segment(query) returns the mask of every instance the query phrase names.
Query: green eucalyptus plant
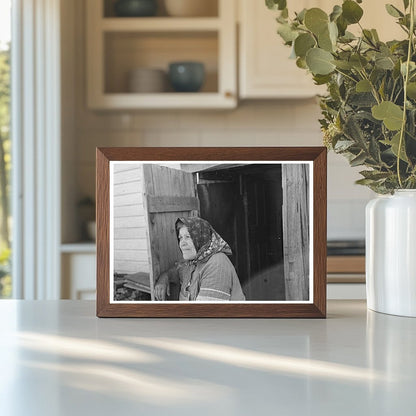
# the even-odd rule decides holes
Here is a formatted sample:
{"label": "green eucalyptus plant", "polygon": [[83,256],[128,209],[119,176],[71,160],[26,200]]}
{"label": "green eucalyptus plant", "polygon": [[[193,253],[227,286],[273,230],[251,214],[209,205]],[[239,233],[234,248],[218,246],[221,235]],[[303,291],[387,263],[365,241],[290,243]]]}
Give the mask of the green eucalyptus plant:
{"label": "green eucalyptus plant", "polygon": [[[363,13],[361,6],[362,0],[344,0],[341,5],[335,5],[329,14],[319,8],[304,9],[290,18],[286,0],[265,0],[268,8],[281,11],[277,18],[279,35],[292,50],[297,66],[310,72],[316,84],[327,86],[327,95],[319,97],[323,117],[320,121],[325,145],[336,152],[347,157],[351,166],[366,166],[360,173],[364,177],[356,182],[382,194],[391,193],[400,188],[416,189],[416,57],[414,45],[414,0],[403,0],[402,11],[390,4],[385,5],[387,11],[404,31],[405,39],[381,42],[376,30],[363,28],[360,23]],[[347,29],[352,25],[358,25],[360,35],[356,36]]]}

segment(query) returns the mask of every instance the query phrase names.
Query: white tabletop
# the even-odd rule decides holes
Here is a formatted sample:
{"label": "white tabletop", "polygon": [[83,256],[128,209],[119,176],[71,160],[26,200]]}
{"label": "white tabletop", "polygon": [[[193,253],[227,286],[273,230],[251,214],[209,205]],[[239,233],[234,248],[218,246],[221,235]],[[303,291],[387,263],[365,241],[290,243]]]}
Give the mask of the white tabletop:
{"label": "white tabletop", "polygon": [[101,319],[95,318],[95,303],[86,301],[0,301],[0,415],[8,416],[121,415],[273,415],[398,415],[416,415],[416,319],[391,316],[368,311],[362,301],[329,301],[327,320],[229,319]]}

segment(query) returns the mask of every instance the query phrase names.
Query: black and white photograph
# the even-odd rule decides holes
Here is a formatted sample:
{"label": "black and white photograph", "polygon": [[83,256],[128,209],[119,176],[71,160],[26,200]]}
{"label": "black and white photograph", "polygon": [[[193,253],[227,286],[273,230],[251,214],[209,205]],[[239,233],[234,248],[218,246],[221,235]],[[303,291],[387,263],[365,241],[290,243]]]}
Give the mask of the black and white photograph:
{"label": "black and white photograph", "polygon": [[312,207],[313,193],[311,181],[313,164],[307,161],[263,162],[210,161],[184,162],[110,161],[110,303],[175,302],[218,302],[313,303],[313,255],[311,246],[313,217]]}

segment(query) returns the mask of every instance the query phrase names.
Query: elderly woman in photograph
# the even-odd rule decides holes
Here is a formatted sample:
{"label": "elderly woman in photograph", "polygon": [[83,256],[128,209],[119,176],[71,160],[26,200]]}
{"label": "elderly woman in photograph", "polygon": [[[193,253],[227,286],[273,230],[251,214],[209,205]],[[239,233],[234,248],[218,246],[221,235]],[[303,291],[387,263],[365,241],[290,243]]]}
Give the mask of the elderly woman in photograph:
{"label": "elderly woman in photograph", "polygon": [[180,283],[179,301],[244,301],[245,299],[239,280],[234,267],[227,255],[231,255],[231,250],[229,246],[206,220],[197,217],[179,218],[175,224],[179,247],[185,260],[166,272],[161,274],[155,285],[155,300],[165,300],[170,295],[169,288],[169,282]]}

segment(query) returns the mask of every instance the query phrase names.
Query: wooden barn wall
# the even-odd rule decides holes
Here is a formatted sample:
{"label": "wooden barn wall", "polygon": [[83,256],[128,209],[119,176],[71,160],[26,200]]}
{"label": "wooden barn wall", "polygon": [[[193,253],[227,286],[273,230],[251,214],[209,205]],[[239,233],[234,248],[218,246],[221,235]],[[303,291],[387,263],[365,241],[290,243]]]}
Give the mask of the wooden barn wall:
{"label": "wooden barn wall", "polygon": [[286,292],[286,300],[309,300],[309,248],[310,244],[309,225],[309,166],[305,164],[283,164],[282,169],[283,201],[283,248]]}
{"label": "wooden barn wall", "polygon": [[179,170],[151,164],[145,164],[143,167],[145,182],[145,206],[149,216],[148,220],[149,228],[150,249],[152,267],[151,274],[151,281],[159,276],[161,272],[166,271],[182,258],[178,245],[175,228],[175,222],[178,217],[185,217],[197,215],[199,208],[198,198],[197,200],[193,174]]}
{"label": "wooden barn wall", "polygon": [[118,273],[131,273],[142,272],[149,273],[149,259],[146,221],[143,202],[143,168],[141,164],[114,164],[114,171],[114,271]]}

